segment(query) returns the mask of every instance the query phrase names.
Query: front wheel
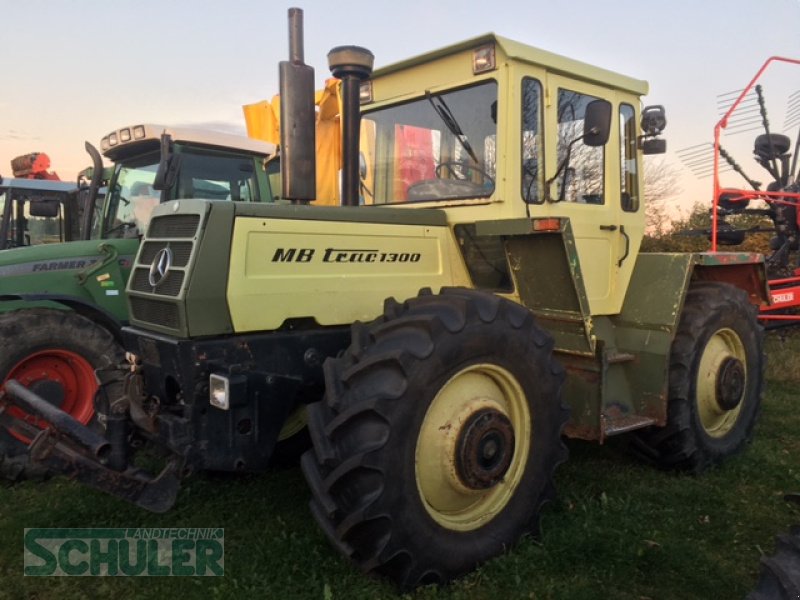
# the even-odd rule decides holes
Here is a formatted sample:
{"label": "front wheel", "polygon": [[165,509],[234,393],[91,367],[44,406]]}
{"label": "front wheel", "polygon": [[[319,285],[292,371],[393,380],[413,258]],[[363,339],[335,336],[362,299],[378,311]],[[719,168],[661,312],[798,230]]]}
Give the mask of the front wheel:
{"label": "front wheel", "polygon": [[751,438],[760,409],[763,365],[762,330],[757,320],[755,307],[750,304],[744,291],[729,284],[717,282],[701,282],[693,285],[688,292],[670,356],[668,412],[667,425],[662,428],[649,428],[635,434],[633,447],[638,453],[661,467],[701,472],[739,451]]}
{"label": "front wheel", "polygon": [[303,456],[302,467],[314,495],[311,505],[313,514],[335,546],[358,563],[363,570],[387,576],[404,588],[452,579],[510,547],[523,533],[537,530],[541,507],[553,494],[552,473],[568,454],[560,436],[568,411],[560,404],[560,389],[564,374],[552,357],[553,339],[536,325],[529,311],[514,303],[489,294],[460,289],[444,289],[440,295],[422,295],[401,305],[388,301],[382,318],[369,325],[354,325],[352,346],[341,358],[326,361],[326,400],[309,406],[309,426],[314,448]]}
{"label": "front wheel", "polygon": [[[37,309],[13,311],[0,316],[0,385],[11,379],[15,379],[83,424],[91,424],[95,419],[94,401],[98,386],[94,370],[123,363],[124,355],[123,350],[109,331],[90,320],[69,310]],[[4,478],[14,480],[46,476],[46,471],[29,462],[26,445],[31,441],[20,432],[0,426],[0,473]],[[14,417],[23,418],[41,428],[47,425],[15,407],[11,407],[8,412]]]}

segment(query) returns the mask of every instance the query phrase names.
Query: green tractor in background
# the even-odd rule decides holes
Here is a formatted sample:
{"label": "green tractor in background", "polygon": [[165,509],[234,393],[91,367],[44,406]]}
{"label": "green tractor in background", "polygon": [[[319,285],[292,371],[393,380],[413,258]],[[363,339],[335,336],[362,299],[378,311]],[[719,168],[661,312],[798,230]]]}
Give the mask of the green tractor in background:
{"label": "green tractor in background", "polygon": [[88,168],[78,175],[76,183],[62,182],[56,172],[49,171],[50,159],[46,153],[34,152],[15,157],[11,160],[12,178],[0,178],[0,250],[24,246],[75,241],[88,238],[82,228],[86,205],[90,197],[89,175],[94,168]]}
{"label": "green tractor in background", "polygon": [[[599,442],[626,435],[638,453],[661,468],[701,472],[741,450],[751,437],[760,406],[763,358],[758,306],[769,302],[763,257],[748,253],[640,254],[644,225],[642,155],[663,152],[664,108],[640,106],[648,83],[489,34],[372,71],[372,53],[350,46],[332,49],[328,61],[343,87],[342,207],[308,206],[314,197],[313,72],[302,60],[297,8],[290,11],[290,61],[281,63],[282,202],[236,203],[194,199],[169,202],[155,208],[129,272],[130,325],[121,330],[130,365],[100,372],[104,386],[96,404],[106,431],[101,435],[54,407],[26,382],[6,382],[5,401],[50,422],[29,447],[33,461],[153,511],[166,511],[176,502],[182,478],[196,470],[258,472],[266,469],[288,423],[305,410],[313,448],[302,456],[302,468],[312,494],[311,513],[335,547],[365,571],[389,577],[405,588],[455,578],[512,546],[522,534],[537,529],[543,505],[554,496],[553,472],[568,456],[561,435]],[[149,444],[167,456],[160,473],[135,467],[137,451]],[[18,419],[7,426],[30,439],[37,429]],[[105,266],[92,270],[86,281],[101,290],[106,272]]]}
{"label": "green tractor in background", "polygon": [[[12,202],[6,202],[3,225],[11,249],[0,252],[0,383],[16,378],[85,425],[95,420],[94,399],[97,388],[94,370],[124,361],[120,337],[121,327],[128,323],[125,287],[140,238],[155,204],[169,200],[188,197],[259,202],[273,199],[263,164],[276,153],[274,145],[244,137],[195,129],[166,127],[147,124],[122,128],[102,138],[101,147],[105,158],[113,162],[113,170],[104,182],[102,161],[96,150],[87,143],[94,165],[89,197],[82,205],[75,197],[76,185],[55,181],[12,179],[0,188]],[[29,438],[0,427],[0,474],[15,480],[35,473],[24,453]],[[68,215],[66,234],[58,239],[69,243],[31,245],[39,241],[33,234],[34,223],[61,214]],[[56,197],[81,206],[62,213]],[[38,427],[44,424],[16,409],[13,416],[27,418]],[[99,195],[103,183],[107,192]]]}

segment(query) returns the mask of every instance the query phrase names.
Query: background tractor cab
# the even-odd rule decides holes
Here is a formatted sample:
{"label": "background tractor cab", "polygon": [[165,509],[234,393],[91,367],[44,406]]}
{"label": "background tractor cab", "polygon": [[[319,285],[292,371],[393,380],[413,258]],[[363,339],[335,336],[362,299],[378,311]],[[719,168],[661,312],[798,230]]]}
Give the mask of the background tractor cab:
{"label": "background tractor cab", "polygon": [[80,239],[80,190],[74,183],[43,179],[31,179],[7,178],[0,182],[0,249],[71,241]]}
{"label": "background tractor cab", "polygon": [[115,130],[101,139],[101,149],[103,156],[115,164],[104,203],[95,203],[95,213],[92,225],[92,237],[107,238],[139,237],[149,221],[149,213],[156,204],[176,199],[199,198],[255,202],[272,201],[272,193],[264,168],[265,161],[275,153],[275,145],[234,135],[191,128],[170,127],[151,124],[142,124]]}
{"label": "background tractor cab", "polygon": [[15,157],[11,160],[12,178],[0,178],[0,249],[72,241],[82,239],[81,217],[84,212],[88,189],[79,176],[77,184],[62,182],[57,174],[49,169],[51,163],[48,155],[41,152],[34,152]]}

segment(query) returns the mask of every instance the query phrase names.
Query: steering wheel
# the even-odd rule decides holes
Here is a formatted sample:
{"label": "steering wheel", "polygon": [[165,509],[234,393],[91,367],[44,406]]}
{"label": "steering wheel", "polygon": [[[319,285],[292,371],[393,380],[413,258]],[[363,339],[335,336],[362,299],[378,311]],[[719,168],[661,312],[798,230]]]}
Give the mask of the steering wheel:
{"label": "steering wheel", "polygon": [[448,170],[453,179],[462,180],[467,180],[466,175],[462,172],[466,169],[479,174],[482,180],[480,184],[484,185],[488,182],[493,189],[495,185],[494,180],[487,172],[480,168],[460,161],[444,161],[437,164],[434,170],[435,176],[439,179],[445,179],[443,172],[444,168]]}
{"label": "steering wheel", "polygon": [[136,229],[137,225],[135,221],[123,221],[116,224],[104,232],[107,237],[112,233],[118,232],[119,231],[123,232],[123,237],[127,237],[127,232],[132,229]]}
{"label": "steering wheel", "polygon": [[[444,161],[437,165],[434,171],[436,179],[416,181],[407,188],[407,201],[437,200],[450,199],[485,197],[491,194],[495,187],[495,181],[490,175],[480,168],[470,166],[458,161]],[[467,178],[461,171],[465,169],[480,174],[482,181],[478,184]],[[448,169],[453,178],[443,176],[443,169]]]}

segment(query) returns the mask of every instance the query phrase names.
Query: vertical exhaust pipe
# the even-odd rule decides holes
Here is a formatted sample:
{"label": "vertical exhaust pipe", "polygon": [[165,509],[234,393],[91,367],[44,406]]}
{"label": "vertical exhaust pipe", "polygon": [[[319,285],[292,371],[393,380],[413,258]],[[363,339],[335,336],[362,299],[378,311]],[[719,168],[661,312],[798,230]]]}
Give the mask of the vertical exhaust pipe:
{"label": "vertical exhaust pipe", "polygon": [[282,197],[297,203],[313,200],[316,196],[315,131],[314,69],[304,63],[303,50],[303,11],[298,8],[290,8],[288,12],[289,28],[289,61],[281,61],[279,65],[280,107],[280,128]]}
{"label": "vertical exhaust pipe", "polygon": [[342,205],[356,207],[359,203],[359,185],[360,181],[359,166],[360,110],[360,82],[370,77],[373,68],[374,56],[369,50],[355,46],[341,46],[332,49],[328,54],[329,67],[334,77],[342,80],[343,125],[342,146]]}
{"label": "vertical exhaust pipe", "polygon": [[91,159],[92,163],[92,175],[88,195],[83,208],[84,212],[82,219],[80,239],[85,240],[91,239],[93,220],[98,197],[103,175],[103,168],[102,159],[98,151],[93,145],[86,141],[85,148]]}

